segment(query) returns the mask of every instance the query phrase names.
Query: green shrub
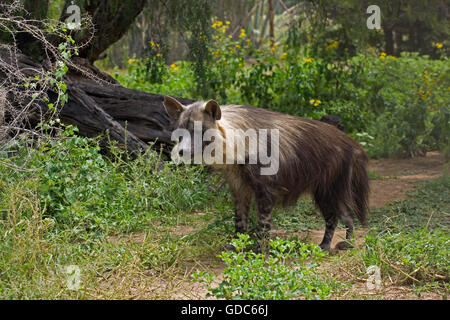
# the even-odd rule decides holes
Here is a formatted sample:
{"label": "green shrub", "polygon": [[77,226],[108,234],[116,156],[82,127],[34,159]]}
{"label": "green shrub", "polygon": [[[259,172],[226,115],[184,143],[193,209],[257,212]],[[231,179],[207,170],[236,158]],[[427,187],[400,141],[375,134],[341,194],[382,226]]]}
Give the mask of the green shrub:
{"label": "green shrub", "polygon": [[178,166],[168,163],[163,170],[158,170],[160,157],[149,148],[147,152],[133,160],[124,161],[127,156],[116,147],[112,147],[109,156],[101,155],[98,141],[64,133],[54,138],[39,142],[38,148],[30,148],[25,141],[20,144],[19,152],[20,156],[6,160],[24,167],[26,171],[16,171],[4,166],[0,166],[0,175],[5,183],[1,184],[0,197],[11,192],[10,188],[21,181],[28,180],[37,187],[39,200],[46,209],[44,216],[55,220],[61,228],[70,229],[73,234],[83,234],[87,232],[92,236],[102,233],[139,230],[156,218],[169,219],[173,215],[207,207],[214,194],[209,191],[210,186],[201,167],[195,166]]}
{"label": "green shrub", "polygon": [[316,272],[317,262],[326,254],[315,244],[306,244],[295,241],[276,239],[270,241],[269,257],[246,250],[253,244],[248,235],[241,234],[231,242],[236,251],[225,251],[219,257],[225,263],[225,268],[222,274],[223,278],[217,286],[213,286],[215,280],[219,278],[215,275],[200,271],[193,274],[194,280],[206,284],[209,291],[208,296],[213,296],[217,298],[234,299],[273,299],[277,300],[296,299],[323,299],[329,296],[333,290],[338,289],[338,284],[327,279],[323,280]]}

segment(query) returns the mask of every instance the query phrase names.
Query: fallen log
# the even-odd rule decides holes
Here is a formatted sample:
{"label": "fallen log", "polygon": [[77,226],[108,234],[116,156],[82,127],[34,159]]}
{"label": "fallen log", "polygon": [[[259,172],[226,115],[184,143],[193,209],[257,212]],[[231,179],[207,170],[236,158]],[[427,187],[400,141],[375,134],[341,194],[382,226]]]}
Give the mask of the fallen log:
{"label": "fallen log", "polygon": [[[93,137],[108,131],[110,137],[126,147],[131,152],[144,152],[149,142],[156,142],[156,145],[162,147],[164,152],[168,152],[172,143],[170,138],[172,129],[171,123],[163,105],[164,95],[136,91],[124,87],[91,65],[96,74],[96,78],[89,78],[79,74],[76,70],[70,70],[64,78],[67,88],[68,100],[59,111],[59,117],[62,123],[76,125],[81,136]],[[11,57],[11,52],[1,50],[0,59],[4,62],[14,63],[22,73],[31,76],[46,68],[33,61],[28,57],[22,54],[15,54]],[[46,103],[37,102],[38,109],[32,107],[33,112],[27,116],[31,126],[40,122],[42,115],[49,111]],[[56,100],[56,92],[47,92],[50,100]],[[0,83],[6,76],[6,72],[0,69]],[[192,100],[179,98],[182,103],[190,104]],[[7,94],[7,99],[14,100],[12,96]]]}

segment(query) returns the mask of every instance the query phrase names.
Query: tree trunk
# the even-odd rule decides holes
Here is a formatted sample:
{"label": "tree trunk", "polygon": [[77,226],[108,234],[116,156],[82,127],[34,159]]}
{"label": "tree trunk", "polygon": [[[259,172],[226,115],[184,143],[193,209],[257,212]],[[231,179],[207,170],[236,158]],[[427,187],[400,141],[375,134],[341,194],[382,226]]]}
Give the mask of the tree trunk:
{"label": "tree trunk", "polygon": [[274,45],[274,37],[275,39],[274,32],[274,7],[273,0],[268,0],[269,4],[269,35],[271,46],[272,48]]}
{"label": "tree trunk", "polygon": [[[87,14],[91,17],[93,25],[95,26],[94,37],[86,47],[80,49],[79,56],[87,59],[92,63],[111,45],[117,41],[127,32],[137,16],[141,13],[145,5],[146,1],[142,0],[125,1],[121,0],[99,0],[95,1],[89,0],[79,0],[75,3],[81,8],[82,14]],[[84,42],[89,36],[89,30],[84,30],[74,35],[74,40],[78,43]],[[66,0],[63,11],[59,20],[64,21],[68,18],[67,7],[71,5],[72,0]]]}
{"label": "tree trunk", "polygon": [[389,55],[394,55],[394,37],[393,28],[384,27],[383,29],[384,33],[385,41],[385,52]]}

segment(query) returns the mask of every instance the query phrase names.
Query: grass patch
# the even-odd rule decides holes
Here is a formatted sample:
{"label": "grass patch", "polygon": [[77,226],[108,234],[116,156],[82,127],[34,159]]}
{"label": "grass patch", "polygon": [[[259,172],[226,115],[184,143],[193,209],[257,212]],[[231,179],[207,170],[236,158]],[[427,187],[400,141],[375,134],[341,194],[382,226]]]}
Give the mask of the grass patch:
{"label": "grass patch", "polygon": [[[101,155],[97,140],[62,135],[45,141],[23,141],[12,148],[15,156],[11,158],[4,154],[0,167],[0,261],[0,299],[82,299],[99,297],[108,298],[124,298],[136,295],[151,298],[163,298],[168,290],[144,291],[138,293],[123,289],[123,281],[130,286],[140,287],[143,282],[152,287],[150,279],[174,279],[184,260],[194,260],[208,253],[226,239],[228,228],[217,228],[231,215],[223,214],[229,209],[221,204],[226,198],[216,185],[217,178],[207,176],[200,166],[174,166],[169,164],[161,171],[156,170],[160,156],[149,151],[133,160],[127,159],[127,155],[113,147],[108,156]],[[66,273],[67,266],[76,265],[81,271],[81,290],[68,290],[67,282],[71,275]],[[181,229],[196,223],[199,229],[185,232]],[[22,170],[17,170],[6,163],[21,166]],[[134,239],[135,234],[142,235],[141,239]],[[153,277],[146,277],[145,273],[151,273]],[[204,213],[199,220],[197,213]],[[106,291],[99,291],[104,284]],[[128,241],[115,241],[121,238]]]}
{"label": "grass patch", "polygon": [[[221,287],[209,283],[212,295],[223,298],[324,299],[341,295],[355,278],[364,279],[366,268],[371,265],[380,266],[383,282],[392,279],[392,283],[411,286],[420,291],[447,292],[448,286],[450,182],[448,176],[422,184],[410,193],[410,197],[380,209],[372,209],[369,234],[364,247],[334,256],[321,257],[314,246],[295,239],[274,240],[270,258],[246,250],[230,253],[221,253],[221,245],[227,243],[234,232],[234,211],[229,191],[218,183],[219,177],[209,175],[199,166],[168,166],[163,170],[155,170],[160,156],[150,152],[131,160],[117,148],[112,148],[108,156],[101,153],[96,140],[70,136],[61,136],[47,141],[23,141],[1,156],[0,171],[0,299],[161,299],[172,298],[183,292],[190,294],[188,277],[193,267],[204,270],[212,266],[225,266],[223,274],[203,273],[205,281],[216,275]],[[292,232],[324,228],[323,219],[311,200],[307,198],[290,208],[277,208],[274,212],[274,228]],[[66,270],[71,265],[80,269],[80,290],[70,290],[68,283],[74,277]],[[340,265],[346,265],[348,276],[340,279]],[[252,209],[252,231],[255,227],[256,216]],[[328,275],[321,268],[329,264]],[[241,247],[250,240],[241,239]],[[23,167],[19,171],[9,164]],[[227,276],[230,282],[219,282]]]}
{"label": "grass patch", "polygon": [[380,232],[387,230],[401,229],[406,230],[420,229],[425,227],[428,229],[438,229],[448,234],[450,225],[450,176],[444,175],[445,176],[432,181],[422,183],[415,189],[408,193],[408,199],[395,201],[383,208],[372,208],[370,214],[370,225]]}
{"label": "grass patch", "polygon": [[375,171],[371,170],[368,170],[368,176],[370,180],[382,180],[386,178],[384,177]]}
{"label": "grass patch", "polygon": [[324,227],[324,221],[320,211],[316,207],[312,199],[308,198],[301,198],[295,206],[284,208],[275,208],[273,214],[273,220],[274,228],[297,232],[314,229],[320,229]]}

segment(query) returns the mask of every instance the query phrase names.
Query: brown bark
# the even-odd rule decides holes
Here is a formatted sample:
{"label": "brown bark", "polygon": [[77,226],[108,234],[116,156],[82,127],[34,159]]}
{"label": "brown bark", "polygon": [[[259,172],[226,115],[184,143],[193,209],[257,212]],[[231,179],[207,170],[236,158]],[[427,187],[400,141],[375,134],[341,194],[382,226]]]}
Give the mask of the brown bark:
{"label": "brown bark", "polygon": [[274,6],[273,0],[268,0],[269,4],[269,35],[272,48],[274,45]]}
{"label": "brown bark", "polygon": [[[169,151],[171,144],[171,138],[172,125],[162,103],[164,95],[141,92],[125,88],[116,82],[114,83],[108,82],[108,76],[104,75],[104,80],[94,80],[81,76],[71,70],[65,77],[64,81],[67,85],[68,101],[59,112],[59,117],[63,123],[76,125],[79,130],[79,135],[93,137],[108,131],[111,138],[117,141],[133,153],[144,151],[147,147],[147,143],[156,141],[158,145],[163,147],[163,151]],[[16,61],[20,69],[24,74],[33,75],[33,70],[40,70],[42,66],[23,54],[19,54],[11,58],[8,51],[0,51],[0,60],[5,61]],[[38,123],[41,119],[41,115],[48,112],[47,103],[39,102],[33,112],[28,116],[29,122],[32,126]],[[176,98],[184,104],[193,103],[190,99]],[[56,93],[48,92],[50,100],[56,99]],[[0,71],[0,82],[5,76]],[[9,96],[7,100],[14,101],[14,97]]]}
{"label": "brown bark", "polygon": [[[114,0],[80,0],[75,3],[81,7],[81,14],[88,14],[91,18],[93,28],[83,29],[72,34],[77,43],[85,43],[90,39],[88,43],[80,48],[78,57],[73,58],[74,66],[63,79],[67,86],[68,101],[59,111],[59,117],[65,124],[73,124],[78,127],[80,135],[91,137],[108,131],[110,137],[123,145],[132,152],[140,152],[146,148],[148,142],[157,141],[167,152],[170,147],[171,124],[162,103],[163,99],[162,95],[140,92],[122,87],[119,83],[93,66],[93,62],[98,58],[101,53],[125,34],[136,17],[144,8],[145,0],[128,1]],[[27,43],[33,46],[29,51],[22,50],[22,54],[6,50],[0,51],[0,57],[4,63],[8,61],[13,68],[0,69],[0,85],[3,79],[7,79],[8,70],[19,69],[18,74],[34,77],[36,72],[50,71],[45,67],[48,63],[39,52],[42,48],[42,39],[32,39],[31,34],[21,33],[24,37],[19,37],[16,44],[18,48],[26,47]],[[26,110],[28,122],[31,127],[41,121],[41,116],[49,110],[47,105],[57,98],[55,92],[46,92],[51,100],[47,102],[37,102],[35,107]],[[30,4],[30,9],[35,15],[46,16],[48,0],[42,0],[38,2],[47,5],[43,8],[36,6],[32,7],[33,2],[27,0],[25,4]],[[23,110],[18,98],[9,93],[6,98],[15,106],[15,110]],[[64,21],[67,17],[66,9],[73,1],[66,0],[60,20]],[[49,36],[48,41],[56,46],[60,41]],[[188,103],[192,100],[180,99],[184,103]],[[84,72],[76,70],[79,65]],[[93,29],[95,36],[91,39]],[[88,74],[95,75],[91,78]]]}
{"label": "brown bark", "polygon": [[[95,27],[94,36],[87,46],[80,49],[79,56],[87,59],[92,63],[110,46],[117,41],[128,31],[135,19],[142,11],[145,5],[146,1],[142,0],[125,1],[121,0],[79,0],[75,3],[82,9],[82,14],[86,14],[91,17],[93,26]],[[90,36],[90,30],[83,30],[73,35],[77,43],[81,43],[87,40]],[[66,0],[63,11],[59,20],[64,21],[68,16],[66,11],[68,6],[74,1]]]}
{"label": "brown bark", "polygon": [[385,40],[385,52],[389,55],[394,55],[394,37],[393,28],[385,27],[383,28]]}

